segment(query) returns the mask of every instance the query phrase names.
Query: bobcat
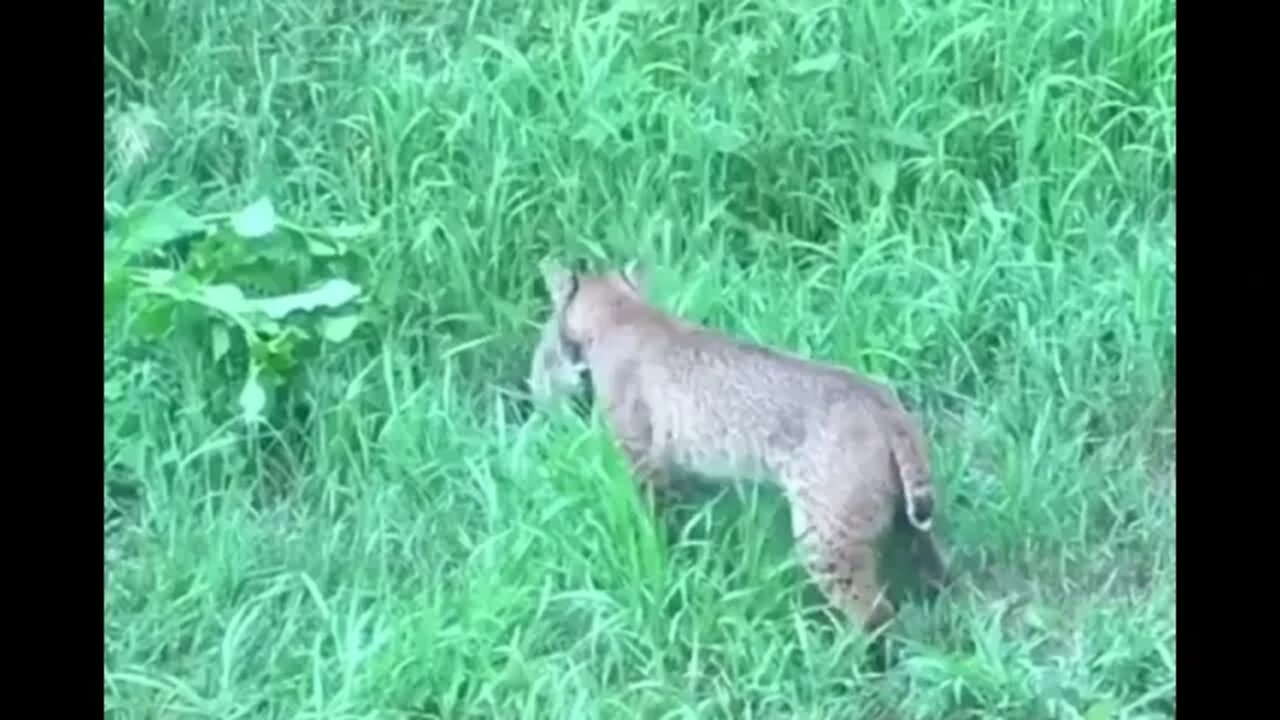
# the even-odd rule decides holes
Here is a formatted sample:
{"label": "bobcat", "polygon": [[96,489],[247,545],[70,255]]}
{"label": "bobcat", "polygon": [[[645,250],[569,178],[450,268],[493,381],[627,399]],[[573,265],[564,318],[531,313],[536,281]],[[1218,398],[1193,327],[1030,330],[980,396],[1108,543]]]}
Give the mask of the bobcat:
{"label": "bobcat", "polygon": [[576,273],[549,259],[539,267],[554,306],[534,358],[531,383],[544,401],[575,390],[584,375],[589,378],[607,424],[638,480],[659,496],[669,493],[672,474],[680,471],[710,479],[734,478],[778,483],[789,503],[794,531],[807,570],[830,602],[868,630],[878,630],[896,615],[879,575],[885,541],[906,536],[915,564],[935,586],[945,584],[948,571],[933,534],[935,497],[925,443],[919,425],[888,390],[848,371],[737,340],[670,315],[646,300],[645,279],[637,266],[595,274]]}

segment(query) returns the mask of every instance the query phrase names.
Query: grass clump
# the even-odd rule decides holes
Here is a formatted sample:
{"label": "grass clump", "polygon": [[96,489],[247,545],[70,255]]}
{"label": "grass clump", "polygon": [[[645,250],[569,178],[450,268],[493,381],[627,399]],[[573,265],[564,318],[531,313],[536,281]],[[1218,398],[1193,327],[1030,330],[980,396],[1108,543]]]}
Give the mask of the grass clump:
{"label": "grass clump", "polygon": [[[106,551],[104,707],[109,717],[444,717],[1147,718],[1175,716],[1174,278],[1175,46],[1171,2],[1014,3],[982,1],[518,3],[109,0],[105,5],[106,338],[104,528]],[[544,306],[535,263],[548,252],[616,261],[641,255],[655,261],[660,302],[694,319],[886,378],[923,414],[930,429],[959,584],[935,604],[906,604],[884,669],[865,663],[861,639],[824,619],[791,561],[784,509],[770,492],[730,493],[680,517],[672,538],[636,502],[627,473],[598,424],[526,416],[514,401]]]}

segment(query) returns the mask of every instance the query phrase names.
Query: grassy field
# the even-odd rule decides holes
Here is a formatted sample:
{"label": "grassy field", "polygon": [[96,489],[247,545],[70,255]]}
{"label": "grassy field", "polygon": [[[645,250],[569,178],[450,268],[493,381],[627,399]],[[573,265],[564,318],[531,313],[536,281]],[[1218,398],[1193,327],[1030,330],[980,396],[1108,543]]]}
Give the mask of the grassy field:
{"label": "grassy field", "polygon": [[[510,2],[105,0],[104,196],[112,224],[164,200],[205,224],[239,217],[240,226],[306,239],[312,256],[281,256],[268,274],[238,279],[246,294],[302,288],[337,271],[362,289],[358,327],[283,371],[292,384],[267,394],[266,427],[245,424],[247,355],[235,335],[196,314],[156,315],[135,292],[104,314],[104,705],[109,718],[1173,718],[1176,692],[1174,211],[1176,66],[1174,4],[1158,0],[1034,2],[988,0]],[[957,584],[935,602],[904,601],[883,665],[866,660],[865,639],[831,619],[792,558],[786,509],[772,490],[706,490],[703,502],[655,518],[635,496],[625,466],[591,416],[533,414],[517,398],[546,305],[535,264],[547,253],[605,263],[643,256],[655,265],[655,299],[691,318],[887,379],[925,420],[935,449],[944,536],[956,562]]]}

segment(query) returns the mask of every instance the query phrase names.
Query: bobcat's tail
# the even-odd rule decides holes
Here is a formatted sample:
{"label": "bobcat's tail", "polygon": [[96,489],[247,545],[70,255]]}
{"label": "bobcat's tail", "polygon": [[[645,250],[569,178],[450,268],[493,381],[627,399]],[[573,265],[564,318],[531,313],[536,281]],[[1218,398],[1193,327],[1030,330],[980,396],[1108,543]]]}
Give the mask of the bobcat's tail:
{"label": "bobcat's tail", "polygon": [[921,440],[900,424],[896,422],[889,433],[891,450],[896,462],[899,479],[902,486],[907,518],[914,527],[924,532],[930,531],[933,525],[936,503],[931,471]]}

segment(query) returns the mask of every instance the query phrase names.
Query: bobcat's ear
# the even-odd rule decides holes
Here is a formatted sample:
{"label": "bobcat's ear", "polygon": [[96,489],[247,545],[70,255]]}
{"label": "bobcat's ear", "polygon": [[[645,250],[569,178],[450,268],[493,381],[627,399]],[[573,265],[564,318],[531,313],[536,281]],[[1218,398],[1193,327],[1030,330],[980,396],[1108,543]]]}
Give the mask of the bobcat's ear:
{"label": "bobcat's ear", "polygon": [[577,275],[554,259],[546,258],[538,265],[546,288],[554,304],[558,307],[562,307],[568,303],[577,288]]}
{"label": "bobcat's ear", "polygon": [[647,293],[650,272],[648,266],[644,262],[637,260],[633,260],[625,265],[622,271],[622,276],[626,282],[640,294],[643,295]]}

